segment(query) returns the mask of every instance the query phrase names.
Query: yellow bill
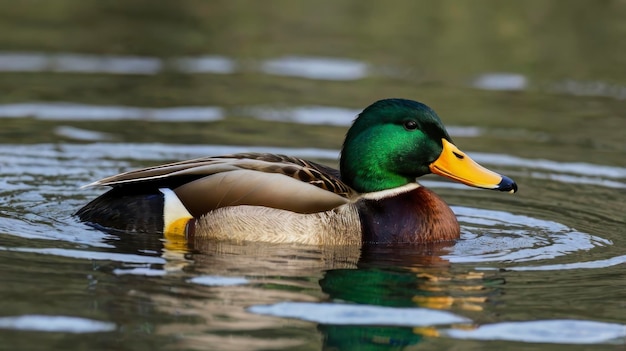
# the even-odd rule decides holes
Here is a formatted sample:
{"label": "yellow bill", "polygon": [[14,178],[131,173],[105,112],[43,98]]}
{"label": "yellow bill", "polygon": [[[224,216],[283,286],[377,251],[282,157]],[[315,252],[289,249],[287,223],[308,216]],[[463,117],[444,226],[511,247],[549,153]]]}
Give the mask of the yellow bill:
{"label": "yellow bill", "polygon": [[460,182],[467,185],[482,188],[509,192],[513,193],[517,191],[517,184],[511,179],[489,170],[481,166],[460,150],[456,146],[445,139],[442,139],[443,146],[443,150],[440,155],[429,167],[432,173]]}

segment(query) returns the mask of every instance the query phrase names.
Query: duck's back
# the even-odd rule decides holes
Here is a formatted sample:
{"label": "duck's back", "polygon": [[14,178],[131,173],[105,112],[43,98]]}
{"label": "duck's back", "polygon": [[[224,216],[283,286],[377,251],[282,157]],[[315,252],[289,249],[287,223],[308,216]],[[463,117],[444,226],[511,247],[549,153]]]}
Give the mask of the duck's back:
{"label": "duck's back", "polygon": [[153,232],[162,231],[165,200],[161,188],[172,189],[176,195],[191,215],[197,218],[219,208],[243,205],[275,208],[298,213],[314,213],[332,209],[348,202],[348,199],[355,196],[355,192],[340,180],[338,171],[329,167],[301,159],[279,155],[250,153],[225,156],[201,158],[137,170],[116,175],[90,184],[111,186],[114,188],[94,200],[77,212],[77,216],[82,220],[99,226],[126,231]]}

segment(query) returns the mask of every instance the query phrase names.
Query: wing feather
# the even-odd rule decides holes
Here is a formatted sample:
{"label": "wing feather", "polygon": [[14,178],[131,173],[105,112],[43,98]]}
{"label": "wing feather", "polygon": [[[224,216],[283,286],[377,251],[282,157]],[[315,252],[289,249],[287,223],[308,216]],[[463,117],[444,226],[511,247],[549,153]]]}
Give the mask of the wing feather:
{"label": "wing feather", "polygon": [[281,155],[257,153],[243,153],[223,156],[199,158],[130,171],[102,179],[86,186],[102,185],[116,187],[132,186],[154,188],[166,186],[172,188],[194,215],[202,214],[216,208],[244,204],[280,208],[297,212],[306,213],[328,210],[347,202],[358,194],[341,180],[339,170],[303,159]]}

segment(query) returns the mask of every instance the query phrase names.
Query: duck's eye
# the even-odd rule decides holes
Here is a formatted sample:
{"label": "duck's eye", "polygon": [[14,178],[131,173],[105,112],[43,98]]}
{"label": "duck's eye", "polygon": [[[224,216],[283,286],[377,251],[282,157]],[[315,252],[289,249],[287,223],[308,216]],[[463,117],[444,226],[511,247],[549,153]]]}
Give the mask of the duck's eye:
{"label": "duck's eye", "polygon": [[403,125],[406,130],[413,130],[417,129],[418,125],[416,121],[412,120],[408,120],[404,122]]}

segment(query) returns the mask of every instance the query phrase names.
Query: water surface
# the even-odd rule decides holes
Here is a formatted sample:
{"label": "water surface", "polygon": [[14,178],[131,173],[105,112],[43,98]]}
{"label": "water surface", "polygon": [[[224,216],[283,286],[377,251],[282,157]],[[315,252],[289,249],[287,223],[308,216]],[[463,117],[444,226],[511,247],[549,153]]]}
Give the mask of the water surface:
{"label": "water surface", "polygon": [[[403,0],[392,6],[372,1],[306,2],[272,1],[259,5],[234,1],[204,3],[200,1],[111,3],[65,0],[38,5],[7,4],[0,13],[0,195],[0,350],[62,349],[319,350],[484,349],[619,350],[626,340],[625,216],[626,175],[625,108],[626,78],[622,19],[626,5],[618,1],[589,4],[554,1],[504,4],[489,0],[465,5],[446,0],[427,5]],[[513,195],[473,189],[429,175],[421,181],[450,203],[462,226],[460,241],[415,247],[385,246],[326,248],[250,243],[207,243],[190,248],[153,235],[111,235],[83,225],[71,214],[106,189],[79,187],[103,177],[135,168],[201,156],[253,151],[291,154],[336,166],[343,137],[354,116],[372,101],[388,97],[403,97],[424,101],[439,113],[457,145],[483,165],[516,179],[521,191]]]}

